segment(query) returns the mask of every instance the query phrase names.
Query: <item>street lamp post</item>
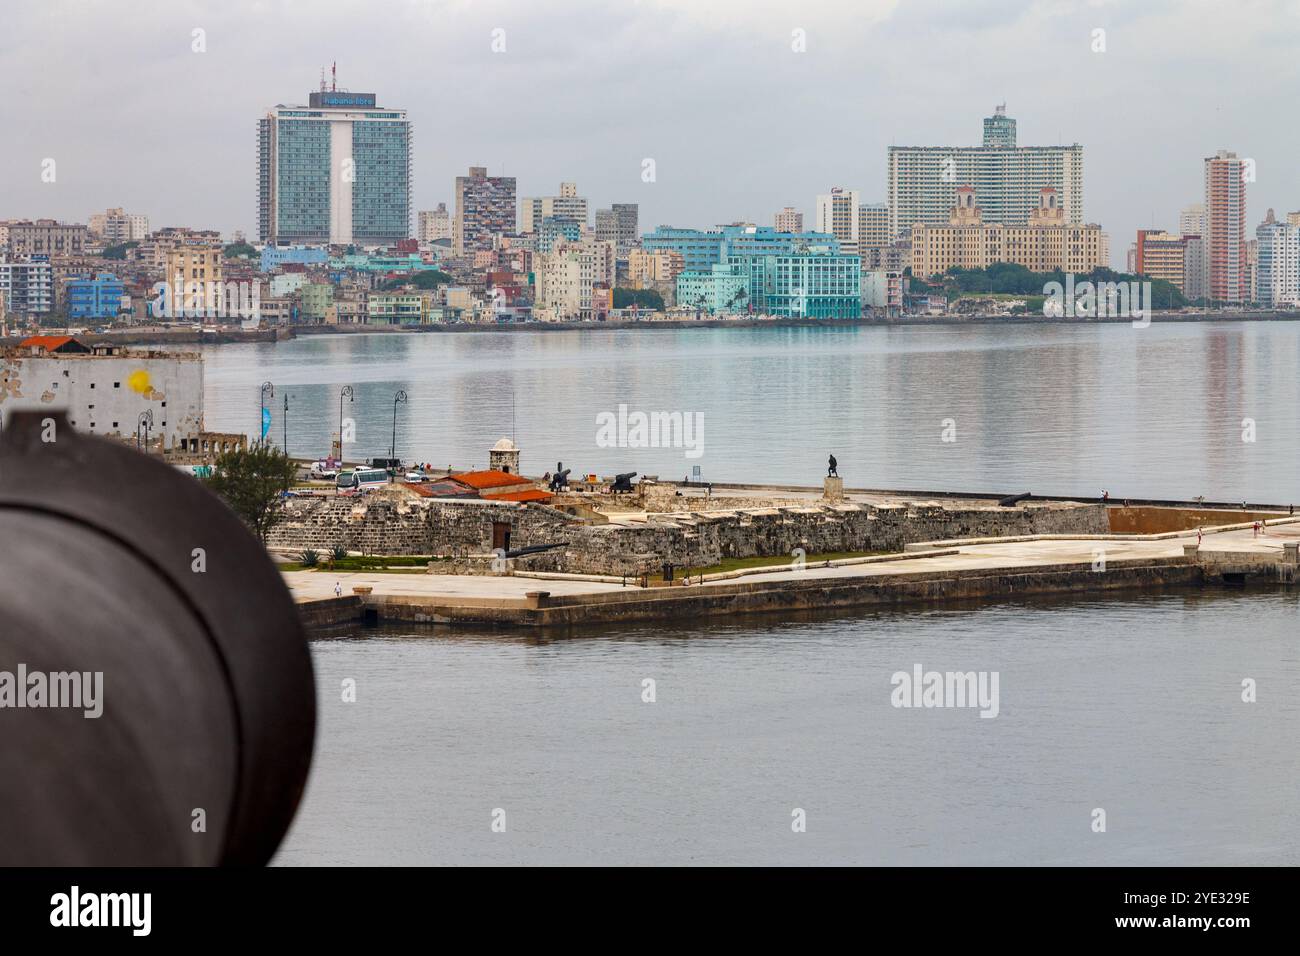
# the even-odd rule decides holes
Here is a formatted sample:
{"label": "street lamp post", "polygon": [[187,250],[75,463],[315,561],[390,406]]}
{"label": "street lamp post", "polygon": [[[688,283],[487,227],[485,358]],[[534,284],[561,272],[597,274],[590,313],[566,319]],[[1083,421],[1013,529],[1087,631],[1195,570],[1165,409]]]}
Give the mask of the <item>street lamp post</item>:
{"label": "street lamp post", "polygon": [[346,396],[350,402],[354,402],[354,391],[352,385],[346,385],[341,388],[339,404],[339,462],[342,463],[343,457],[344,436],[343,425],[343,400]]}
{"label": "street lamp post", "polygon": [[282,448],[287,457],[289,453],[287,443],[287,420],[289,401],[289,394],[285,393],[283,397],[282,434]]}
{"label": "street lamp post", "polygon": [[268,397],[274,398],[274,387],[272,383],[268,381],[262,384],[260,388],[259,415],[257,426],[257,433],[259,437],[259,441],[265,441],[265,433],[263,429],[266,415],[266,401]]}
{"label": "street lamp post", "polygon": [[153,424],[153,416],[152,409],[147,409],[138,415],[137,428],[137,447],[141,448],[141,428],[144,432],[143,449],[147,455],[148,451],[149,431]]}
{"label": "street lamp post", "polygon": [[408,399],[407,394],[404,390],[400,390],[395,393],[393,408],[393,424],[392,441],[389,458],[396,459],[395,451],[396,429],[397,405],[400,403],[405,403]]}

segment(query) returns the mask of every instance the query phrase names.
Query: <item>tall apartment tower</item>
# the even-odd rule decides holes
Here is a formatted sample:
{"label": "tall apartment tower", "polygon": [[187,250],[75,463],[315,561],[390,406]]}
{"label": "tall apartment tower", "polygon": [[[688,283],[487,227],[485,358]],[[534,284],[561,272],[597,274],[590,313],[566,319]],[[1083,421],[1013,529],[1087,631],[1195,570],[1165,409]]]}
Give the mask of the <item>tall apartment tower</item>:
{"label": "tall apartment tower", "polygon": [[513,233],[516,225],[516,177],[488,177],[486,167],[470,167],[467,176],[458,176],[455,180],[455,226],[453,236],[453,252],[458,256],[492,249],[494,235]]}
{"label": "tall apartment tower", "polygon": [[1205,298],[1205,206],[1201,203],[1194,203],[1180,211],[1179,232],[1184,241],[1185,258],[1184,265],[1184,285],[1182,291],[1189,300],[1195,301]]}
{"label": "tall apartment tower", "polygon": [[847,255],[858,255],[860,194],[858,190],[849,190],[834,186],[830,193],[817,196],[816,209],[815,232],[832,234],[839,241],[840,253]]}
{"label": "tall apartment tower", "polygon": [[1083,147],[1076,143],[1070,146],[1016,146],[1016,121],[1005,114],[1005,104],[984,120],[983,145],[966,147],[927,147],[895,146],[888,149],[887,198],[890,210],[889,230],[893,239],[916,223],[945,224],[956,201],[956,187],[966,185],[973,187],[985,222],[1017,226],[1027,221],[1038,203],[1040,188],[1054,188],[1068,224],[1083,223]]}
{"label": "tall apartment tower", "polygon": [[1300,230],[1294,222],[1276,220],[1273,209],[1269,209],[1265,221],[1256,228],[1257,251],[1256,290],[1255,300],[1262,305],[1274,307],[1295,305],[1300,302]]}
{"label": "tall apartment tower", "polygon": [[798,233],[803,233],[803,214],[795,209],[795,207],[785,206],[775,217],[774,225],[777,232]]}
{"label": "tall apartment tower", "polygon": [[1204,242],[1206,294],[1211,301],[1230,303],[1248,301],[1250,297],[1246,241],[1246,202],[1244,162],[1235,153],[1220,149],[1215,155],[1204,159],[1205,223]]}
{"label": "tall apartment tower", "polygon": [[375,94],[327,90],[310,93],[308,106],[275,106],[258,123],[258,174],[259,238],[264,242],[283,245],[305,243],[384,245],[410,237],[411,183],[411,127],[404,110],[378,107]]}

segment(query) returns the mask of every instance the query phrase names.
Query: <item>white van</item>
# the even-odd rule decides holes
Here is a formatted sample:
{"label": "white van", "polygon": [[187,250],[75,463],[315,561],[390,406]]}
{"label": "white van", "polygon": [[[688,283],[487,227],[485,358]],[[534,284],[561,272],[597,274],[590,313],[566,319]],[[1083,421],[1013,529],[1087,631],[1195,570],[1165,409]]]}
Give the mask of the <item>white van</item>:
{"label": "white van", "polygon": [[390,481],[390,477],[387,471],[382,469],[355,469],[342,472],[336,477],[336,487],[340,492],[349,493],[355,493],[386,486]]}

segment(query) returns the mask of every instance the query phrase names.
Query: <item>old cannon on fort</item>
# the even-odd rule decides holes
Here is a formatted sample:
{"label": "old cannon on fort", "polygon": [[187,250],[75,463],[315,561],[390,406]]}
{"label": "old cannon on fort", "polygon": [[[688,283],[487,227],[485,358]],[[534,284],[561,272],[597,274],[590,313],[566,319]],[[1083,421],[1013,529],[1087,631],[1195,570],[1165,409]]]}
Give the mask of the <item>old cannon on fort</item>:
{"label": "old cannon on fort", "polygon": [[999,500],[998,505],[1002,507],[1013,507],[1024,501],[1028,501],[1032,498],[1032,494],[1028,492],[1017,495],[1014,495],[1003,498]]}
{"label": "old cannon on fort", "polygon": [[617,474],[611,486],[611,491],[615,493],[629,493],[635,491],[631,481],[638,473],[634,472]]}
{"label": "old cannon on fort", "polygon": [[262,545],[215,495],[171,465],[110,440],[76,433],[60,413],[24,412],[11,415],[0,439],[0,601],[5,614],[0,643],[0,865],[258,865],[268,863],[294,816],[310,766],[316,718],[312,662],[292,599]]}
{"label": "old cannon on fort", "polygon": [[568,484],[567,477],[572,469],[562,469],[562,462],[557,462],[557,468],[555,474],[551,477],[550,490],[553,492],[568,489]]}

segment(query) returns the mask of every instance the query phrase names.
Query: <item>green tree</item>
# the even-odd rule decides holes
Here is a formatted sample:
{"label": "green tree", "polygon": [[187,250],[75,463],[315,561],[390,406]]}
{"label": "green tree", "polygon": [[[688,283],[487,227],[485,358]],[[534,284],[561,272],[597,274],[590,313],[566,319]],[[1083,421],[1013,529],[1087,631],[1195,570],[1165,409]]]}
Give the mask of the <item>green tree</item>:
{"label": "green tree", "polygon": [[280,495],[289,489],[297,474],[297,465],[282,451],[266,443],[258,443],[249,448],[239,448],[222,454],[217,460],[212,475],[204,480],[205,485],[221,497],[227,504],[261,540],[265,541],[267,533],[284,517],[280,506]]}
{"label": "green tree", "polygon": [[633,289],[617,287],[612,290],[612,304],[614,309],[621,309],[628,308],[635,304],[641,308],[662,311],[664,307],[663,299],[660,293],[652,289]]}
{"label": "green tree", "polygon": [[224,247],[222,255],[226,258],[252,258],[258,255],[256,249],[250,244],[246,242],[241,242],[237,243],[232,243]]}
{"label": "green tree", "polygon": [[441,284],[450,283],[452,279],[450,275],[439,270],[421,270],[409,276],[400,276],[390,280],[382,286],[386,290],[392,290],[407,286],[425,290],[435,288]]}
{"label": "green tree", "polygon": [[130,241],[123,243],[109,246],[105,248],[102,254],[102,258],[114,260],[124,260],[128,250],[139,245],[138,241]]}

